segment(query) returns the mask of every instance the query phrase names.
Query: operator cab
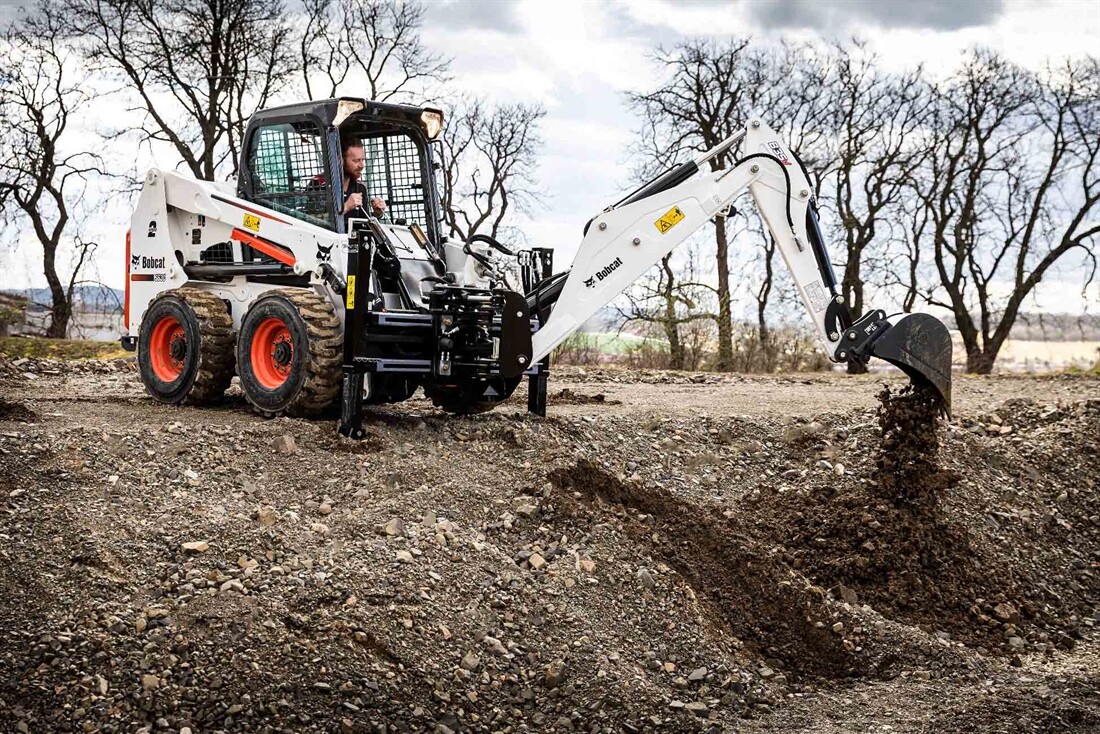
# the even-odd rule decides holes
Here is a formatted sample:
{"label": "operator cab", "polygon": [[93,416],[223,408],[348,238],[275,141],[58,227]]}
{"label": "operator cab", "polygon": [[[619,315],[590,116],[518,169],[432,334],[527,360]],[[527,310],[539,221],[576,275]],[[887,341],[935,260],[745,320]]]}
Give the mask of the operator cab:
{"label": "operator cab", "polygon": [[[423,308],[421,279],[445,275],[441,259],[440,207],[431,142],[442,131],[443,115],[438,109],[374,102],[363,99],[342,98],[300,103],[260,111],[250,119],[244,142],[245,155],[238,181],[238,196],[313,225],[344,234],[350,221],[342,214],[344,199],[342,146],[352,141],[363,146],[366,164],[359,179],[367,193],[364,204],[377,197],[385,203],[385,212],[378,220],[401,263],[401,272],[411,304],[397,292],[388,294],[386,308]],[[263,253],[246,253],[246,259],[264,260]]]}

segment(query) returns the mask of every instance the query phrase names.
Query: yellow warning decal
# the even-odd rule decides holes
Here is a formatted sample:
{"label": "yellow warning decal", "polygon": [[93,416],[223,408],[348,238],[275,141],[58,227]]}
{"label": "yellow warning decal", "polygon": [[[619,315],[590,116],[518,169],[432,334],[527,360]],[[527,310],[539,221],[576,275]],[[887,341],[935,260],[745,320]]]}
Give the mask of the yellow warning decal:
{"label": "yellow warning decal", "polygon": [[356,275],[349,275],[347,280],[346,297],[346,308],[350,310],[354,309],[355,297],[355,291]]}
{"label": "yellow warning decal", "polygon": [[685,218],[685,214],[677,207],[673,207],[654,223],[661,234],[667,233],[673,227]]}
{"label": "yellow warning decal", "polygon": [[243,225],[245,228],[254,232],[259,232],[261,220],[260,217],[245,213],[243,219]]}

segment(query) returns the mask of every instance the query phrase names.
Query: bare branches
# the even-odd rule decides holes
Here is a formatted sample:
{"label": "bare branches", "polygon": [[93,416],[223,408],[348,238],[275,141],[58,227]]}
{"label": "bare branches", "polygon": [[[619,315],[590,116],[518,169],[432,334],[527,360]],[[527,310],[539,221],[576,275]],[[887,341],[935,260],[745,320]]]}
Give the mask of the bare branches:
{"label": "bare branches", "polygon": [[534,182],[536,155],[541,142],[538,127],[546,111],[538,105],[507,104],[488,111],[484,103],[475,100],[462,103],[449,120],[443,138],[444,158],[443,175],[445,187],[442,203],[443,215],[450,234],[465,240],[475,234],[486,234],[497,239],[501,237],[509,217],[513,212],[526,213],[540,200]]}
{"label": "bare branches", "polygon": [[135,132],[143,143],[169,143],[196,177],[213,179],[222,167],[235,174],[244,124],[253,110],[264,107],[292,73],[290,28],[281,2],[210,0],[63,0],[65,30],[81,40],[89,67],[118,83],[134,103],[128,111],[138,122],[121,124],[117,134]]}
{"label": "bare branches", "polygon": [[[627,95],[631,106],[642,114],[643,122],[635,152],[639,161],[635,174],[647,179],[667,169],[692,153],[711,148],[738,130],[756,109],[764,111],[790,141],[791,149],[813,167],[817,162],[826,140],[828,106],[824,92],[829,76],[829,60],[808,46],[789,44],[778,47],[752,46],[747,38],[735,38],[725,43],[694,40],[657,53],[655,59],[667,74],[654,91]],[[734,354],[729,260],[730,246],[725,217],[714,218],[715,259],[718,297],[718,350],[716,369],[732,370]],[[771,293],[772,270],[765,269],[765,281],[756,293],[762,314]],[[732,165],[729,151],[710,160],[713,171]],[[755,241],[766,250],[765,263],[771,264],[770,240],[763,236]],[[767,329],[760,329],[760,338],[767,340]]]}
{"label": "bare branches", "polygon": [[1100,166],[1096,165],[1100,140],[1100,106],[1096,60],[1071,61],[1034,75],[989,52],[973,52],[953,78],[937,89],[935,125],[927,140],[933,154],[914,187],[928,219],[933,259],[945,300],[953,312],[967,350],[968,371],[989,372],[1025,301],[1053,266],[1072,252],[1080,252],[1087,283],[1094,277],[1099,226],[1094,223],[1100,210]]}
{"label": "bare branches", "polygon": [[[29,227],[43,250],[43,269],[52,297],[51,320],[46,336],[64,337],[72,311],[73,286],[94,247],[80,238],[78,229],[80,216],[87,210],[82,202],[90,179],[104,175],[100,159],[92,152],[68,149],[70,136],[65,135],[74,116],[78,115],[93,97],[87,76],[73,74],[74,58],[61,29],[61,16],[56,2],[43,1],[26,16],[5,31],[0,44],[10,64],[0,76],[0,221],[15,225],[7,231],[16,234]],[[76,242],[76,261],[67,285],[63,285],[57,266],[58,253],[68,239]]]}
{"label": "bare branches", "polygon": [[419,32],[425,9],[418,2],[396,2],[381,0],[304,0],[305,26],[297,44],[297,65],[307,96],[311,99],[335,97],[342,88],[343,93],[379,101],[406,99],[415,95],[417,104],[430,96],[449,79],[447,72],[450,60],[427,49],[420,40]]}

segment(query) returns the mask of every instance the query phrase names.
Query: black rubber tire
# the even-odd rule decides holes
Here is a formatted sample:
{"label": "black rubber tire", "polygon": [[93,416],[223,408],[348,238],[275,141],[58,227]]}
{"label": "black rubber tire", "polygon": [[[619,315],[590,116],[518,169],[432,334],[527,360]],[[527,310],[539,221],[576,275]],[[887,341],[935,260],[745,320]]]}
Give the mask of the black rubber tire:
{"label": "black rubber tire", "polygon": [[[186,287],[162,292],[152,300],[143,317],[139,332],[137,361],[141,378],[147,392],[157,401],[169,404],[188,403],[198,405],[212,404],[221,400],[232,379],[234,371],[234,337],[232,320],[224,302],[214,294],[199,289]],[[175,320],[183,330],[186,353],[182,359],[182,372],[172,380],[164,380],[155,372],[150,344],[155,325],[167,318]]]}
{"label": "black rubber tire", "polygon": [[[237,341],[237,371],[245,397],[257,412],[268,417],[282,416],[311,417],[321,414],[335,402],[341,388],[342,339],[340,323],[331,304],[313,291],[302,288],[281,288],[265,292],[254,301],[243,319]],[[282,321],[290,334],[293,352],[285,382],[275,388],[265,387],[257,376],[251,357],[252,345],[258,327],[270,317]]]}

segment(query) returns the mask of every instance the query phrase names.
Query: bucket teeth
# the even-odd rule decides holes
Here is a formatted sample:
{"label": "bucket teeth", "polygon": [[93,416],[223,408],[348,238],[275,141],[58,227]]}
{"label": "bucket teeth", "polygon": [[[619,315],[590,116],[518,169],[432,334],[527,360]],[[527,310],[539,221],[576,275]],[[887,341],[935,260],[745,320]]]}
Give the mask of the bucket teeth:
{"label": "bucket teeth", "polygon": [[871,345],[871,354],[896,366],[908,375],[915,383],[932,386],[940,397],[946,412],[950,415],[951,405],[951,384],[952,342],[949,331],[940,320],[930,315],[917,313],[908,315],[893,325]]}

